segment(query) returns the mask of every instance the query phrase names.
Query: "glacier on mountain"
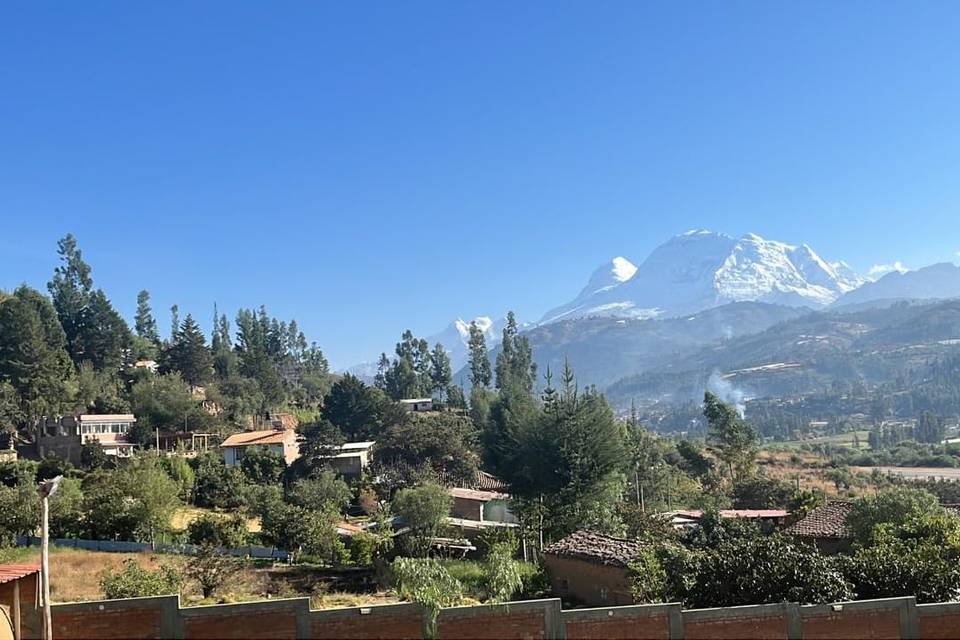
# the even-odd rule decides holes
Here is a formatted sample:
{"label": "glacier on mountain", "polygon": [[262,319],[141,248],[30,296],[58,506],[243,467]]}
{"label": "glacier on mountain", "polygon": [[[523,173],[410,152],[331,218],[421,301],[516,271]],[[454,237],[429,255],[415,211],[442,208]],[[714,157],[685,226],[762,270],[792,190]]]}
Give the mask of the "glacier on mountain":
{"label": "glacier on mountain", "polygon": [[756,301],[793,306],[825,307],[844,294],[861,286],[866,280],[843,262],[828,263],[807,245],[794,246],[783,242],[768,240],[751,233],[738,238],[705,230],[693,230],[674,237],[654,250],[638,268],[624,258],[618,257],[603,265],[594,272],[587,285],[573,301],[545,313],[541,323],[590,316],[618,316],[642,318],[688,314],[736,301]]}

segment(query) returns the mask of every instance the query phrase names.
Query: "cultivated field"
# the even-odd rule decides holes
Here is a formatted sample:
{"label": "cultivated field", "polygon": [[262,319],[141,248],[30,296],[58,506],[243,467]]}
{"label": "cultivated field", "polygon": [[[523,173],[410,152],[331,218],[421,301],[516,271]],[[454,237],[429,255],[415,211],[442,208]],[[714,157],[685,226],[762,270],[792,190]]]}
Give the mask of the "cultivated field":
{"label": "cultivated field", "polygon": [[950,480],[960,480],[960,468],[940,467],[903,467],[880,466],[876,467],[851,467],[851,470],[861,473],[869,474],[876,470],[878,470],[884,474],[890,474],[902,477],[908,479],[922,480],[931,478],[936,479],[940,478]]}

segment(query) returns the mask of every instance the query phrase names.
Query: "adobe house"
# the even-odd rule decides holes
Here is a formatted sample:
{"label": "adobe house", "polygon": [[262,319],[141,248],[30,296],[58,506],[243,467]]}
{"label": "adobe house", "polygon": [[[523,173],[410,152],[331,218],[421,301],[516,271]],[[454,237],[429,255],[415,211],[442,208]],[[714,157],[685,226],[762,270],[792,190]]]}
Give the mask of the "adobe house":
{"label": "adobe house", "polygon": [[851,501],[834,500],[814,509],[801,519],[784,529],[783,534],[814,544],[824,554],[834,554],[848,550],[852,543],[853,537],[846,524],[847,518],[853,505]]}
{"label": "adobe house", "polygon": [[588,606],[630,605],[634,603],[628,565],[641,553],[642,545],[635,541],[610,536],[586,530],[580,530],[546,547],[543,556],[554,594],[566,601]]}
{"label": "adobe house", "polygon": [[232,435],[222,442],[220,446],[223,452],[225,464],[229,466],[237,465],[247,451],[255,449],[269,451],[282,457],[288,466],[300,457],[300,444],[297,432],[293,429],[275,428],[269,430],[241,432]]}
{"label": "adobe house", "polygon": [[9,564],[0,566],[0,638],[18,640],[29,637],[40,637],[40,613],[38,605],[40,566],[32,564]]}

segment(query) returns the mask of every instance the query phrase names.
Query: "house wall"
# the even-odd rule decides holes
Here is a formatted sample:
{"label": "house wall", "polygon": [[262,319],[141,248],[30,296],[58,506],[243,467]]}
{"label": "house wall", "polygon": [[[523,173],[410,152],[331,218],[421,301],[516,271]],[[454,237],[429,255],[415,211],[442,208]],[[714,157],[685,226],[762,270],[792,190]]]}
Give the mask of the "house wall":
{"label": "house wall", "polygon": [[[792,603],[683,611],[678,604],[625,606],[561,611],[558,599],[450,608],[442,611],[436,624],[439,638],[565,638],[569,640],[595,638],[654,638],[691,640],[697,638],[782,638],[790,640],[824,640],[834,638],[955,638],[960,627],[960,602],[917,606],[913,597],[822,605],[802,606]],[[54,636],[57,640],[133,638],[372,638],[416,638],[424,636],[425,620],[418,605],[405,604],[313,611],[306,598],[181,608],[175,595],[162,597],[53,605]]]}
{"label": "house wall", "polygon": [[451,512],[454,517],[477,521],[483,520],[483,501],[460,497],[454,497]]}
{"label": "house wall", "polygon": [[15,581],[19,586],[19,592],[21,623],[21,632],[24,638],[38,636],[41,632],[41,623],[40,614],[37,608],[37,595],[39,587],[39,573],[21,579],[0,584],[0,605],[7,611],[12,624],[13,618],[14,587]]}
{"label": "house wall", "polygon": [[631,592],[628,571],[624,568],[602,565],[545,553],[544,560],[551,583],[554,595],[565,601],[590,606],[630,605],[634,602]]}

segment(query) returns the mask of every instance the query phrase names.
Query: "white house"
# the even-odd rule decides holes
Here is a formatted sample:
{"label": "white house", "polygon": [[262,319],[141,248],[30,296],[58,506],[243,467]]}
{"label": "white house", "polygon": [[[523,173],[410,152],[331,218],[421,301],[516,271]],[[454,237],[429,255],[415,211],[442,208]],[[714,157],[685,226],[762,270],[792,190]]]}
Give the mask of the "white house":
{"label": "white house", "polygon": [[403,399],[399,401],[402,407],[408,411],[419,412],[428,412],[433,410],[433,398],[414,398],[412,399]]}

